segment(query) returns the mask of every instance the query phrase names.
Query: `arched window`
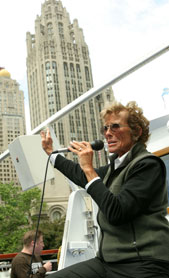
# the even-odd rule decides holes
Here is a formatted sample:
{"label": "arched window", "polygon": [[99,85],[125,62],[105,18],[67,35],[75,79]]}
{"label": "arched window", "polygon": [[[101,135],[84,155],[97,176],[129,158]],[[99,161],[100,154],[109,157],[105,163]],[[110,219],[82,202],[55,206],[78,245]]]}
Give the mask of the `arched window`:
{"label": "arched window", "polygon": [[61,219],[61,216],[62,218],[65,214],[65,210],[64,207],[56,205],[54,206],[50,209],[49,214],[51,221],[53,221]]}
{"label": "arched window", "polygon": [[58,220],[61,218],[61,213],[58,211],[54,211],[52,215],[52,219],[53,221]]}

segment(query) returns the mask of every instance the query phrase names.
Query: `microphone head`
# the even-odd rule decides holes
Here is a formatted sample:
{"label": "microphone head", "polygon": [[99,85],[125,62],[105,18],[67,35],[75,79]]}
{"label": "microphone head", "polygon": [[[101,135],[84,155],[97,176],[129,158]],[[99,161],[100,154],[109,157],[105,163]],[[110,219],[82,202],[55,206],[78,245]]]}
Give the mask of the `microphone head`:
{"label": "microphone head", "polygon": [[103,149],[104,145],[103,141],[101,140],[94,140],[94,141],[90,143],[93,150],[98,151],[102,149]]}

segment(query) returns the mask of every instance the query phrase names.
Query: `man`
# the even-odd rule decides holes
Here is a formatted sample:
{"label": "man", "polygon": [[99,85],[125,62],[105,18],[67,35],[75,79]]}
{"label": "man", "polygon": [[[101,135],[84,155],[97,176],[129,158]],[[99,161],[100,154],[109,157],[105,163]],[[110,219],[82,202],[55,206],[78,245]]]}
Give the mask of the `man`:
{"label": "man", "polygon": [[114,103],[105,108],[101,113],[103,125],[102,132],[107,142],[109,152],[112,153],[109,164],[94,170],[92,161],[93,157],[93,151],[89,142],[80,142],[74,141],[70,143],[69,150],[78,155],[79,160],[79,164],[65,158],[59,154],[52,154],[52,140],[48,130],[47,133],[41,132],[42,142],[42,147],[50,157],[51,161],[55,167],[76,184],[86,189],[87,191],[97,204],[99,209],[97,218],[100,229],[99,250],[96,257],[92,259],[70,266],[51,275],[50,278],[62,278],[64,277],[75,278],[169,278],[169,224],[166,218],[167,199],[166,172],[165,166],[161,159],[146,151],[146,143],[149,137],[149,122],[144,116],[141,108],[134,102],[130,102],[125,106],[120,103]]}
{"label": "man", "polygon": [[[25,278],[29,277],[36,278],[41,278],[45,277],[45,273],[52,270],[52,266],[51,262],[48,262],[44,264],[40,256],[41,252],[42,251],[44,247],[43,236],[41,231],[37,231],[37,239],[35,245],[35,249],[34,247],[34,243],[36,232],[34,231],[29,231],[24,235],[23,242],[23,248],[21,252],[17,254],[13,260],[12,261],[11,274],[11,278]],[[34,255],[32,255],[33,251],[33,247],[34,249]]]}

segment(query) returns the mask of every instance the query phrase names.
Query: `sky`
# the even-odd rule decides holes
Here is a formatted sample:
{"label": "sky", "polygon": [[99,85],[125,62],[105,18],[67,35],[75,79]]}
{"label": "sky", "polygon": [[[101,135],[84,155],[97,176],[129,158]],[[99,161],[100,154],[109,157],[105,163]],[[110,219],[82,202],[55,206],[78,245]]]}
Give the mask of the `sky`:
{"label": "sky", "polygon": [[[94,83],[94,87],[102,86],[112,80],[126,70],[150,56],[159,50],[169,45],[169,0],[83,0],[62,0],[63,5],[69,14],[71,22],[76,18],[79,23],[79,27],[83,29],[85,40],[89,48]],[[20,85],[20,89],[24,91],[27,129],[28,134],[30,130],[27,83],[26,74],[26,32],[36,33],[34,29],[36,16],[41,14],[41,5],[45,0],[0,0],[0,66],[5,68],[11,73],[11,78],[16,80]],[[167,103],[167,97],[169,100],[169,94],[165,94],[166,102],[163,101],[162,94],[164,88],[169,88],[169,51],[114,85],[113,88],[115,98],[125,104],[129,101],[134,100],[142,107],[146,117],[150,120],[169,113],[169,106]]]}

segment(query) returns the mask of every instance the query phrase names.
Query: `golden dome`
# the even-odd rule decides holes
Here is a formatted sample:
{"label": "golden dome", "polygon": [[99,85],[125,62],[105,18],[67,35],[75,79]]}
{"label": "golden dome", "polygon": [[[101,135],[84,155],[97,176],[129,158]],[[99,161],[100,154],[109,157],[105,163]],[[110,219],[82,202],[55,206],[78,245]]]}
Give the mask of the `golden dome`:
{"label": "golden dome", "polygon": [[9,72],[7,70],[3,69],[1,70],[0,71],[0,76],[5,77],[9,77],[10,79],[11,76]]}

